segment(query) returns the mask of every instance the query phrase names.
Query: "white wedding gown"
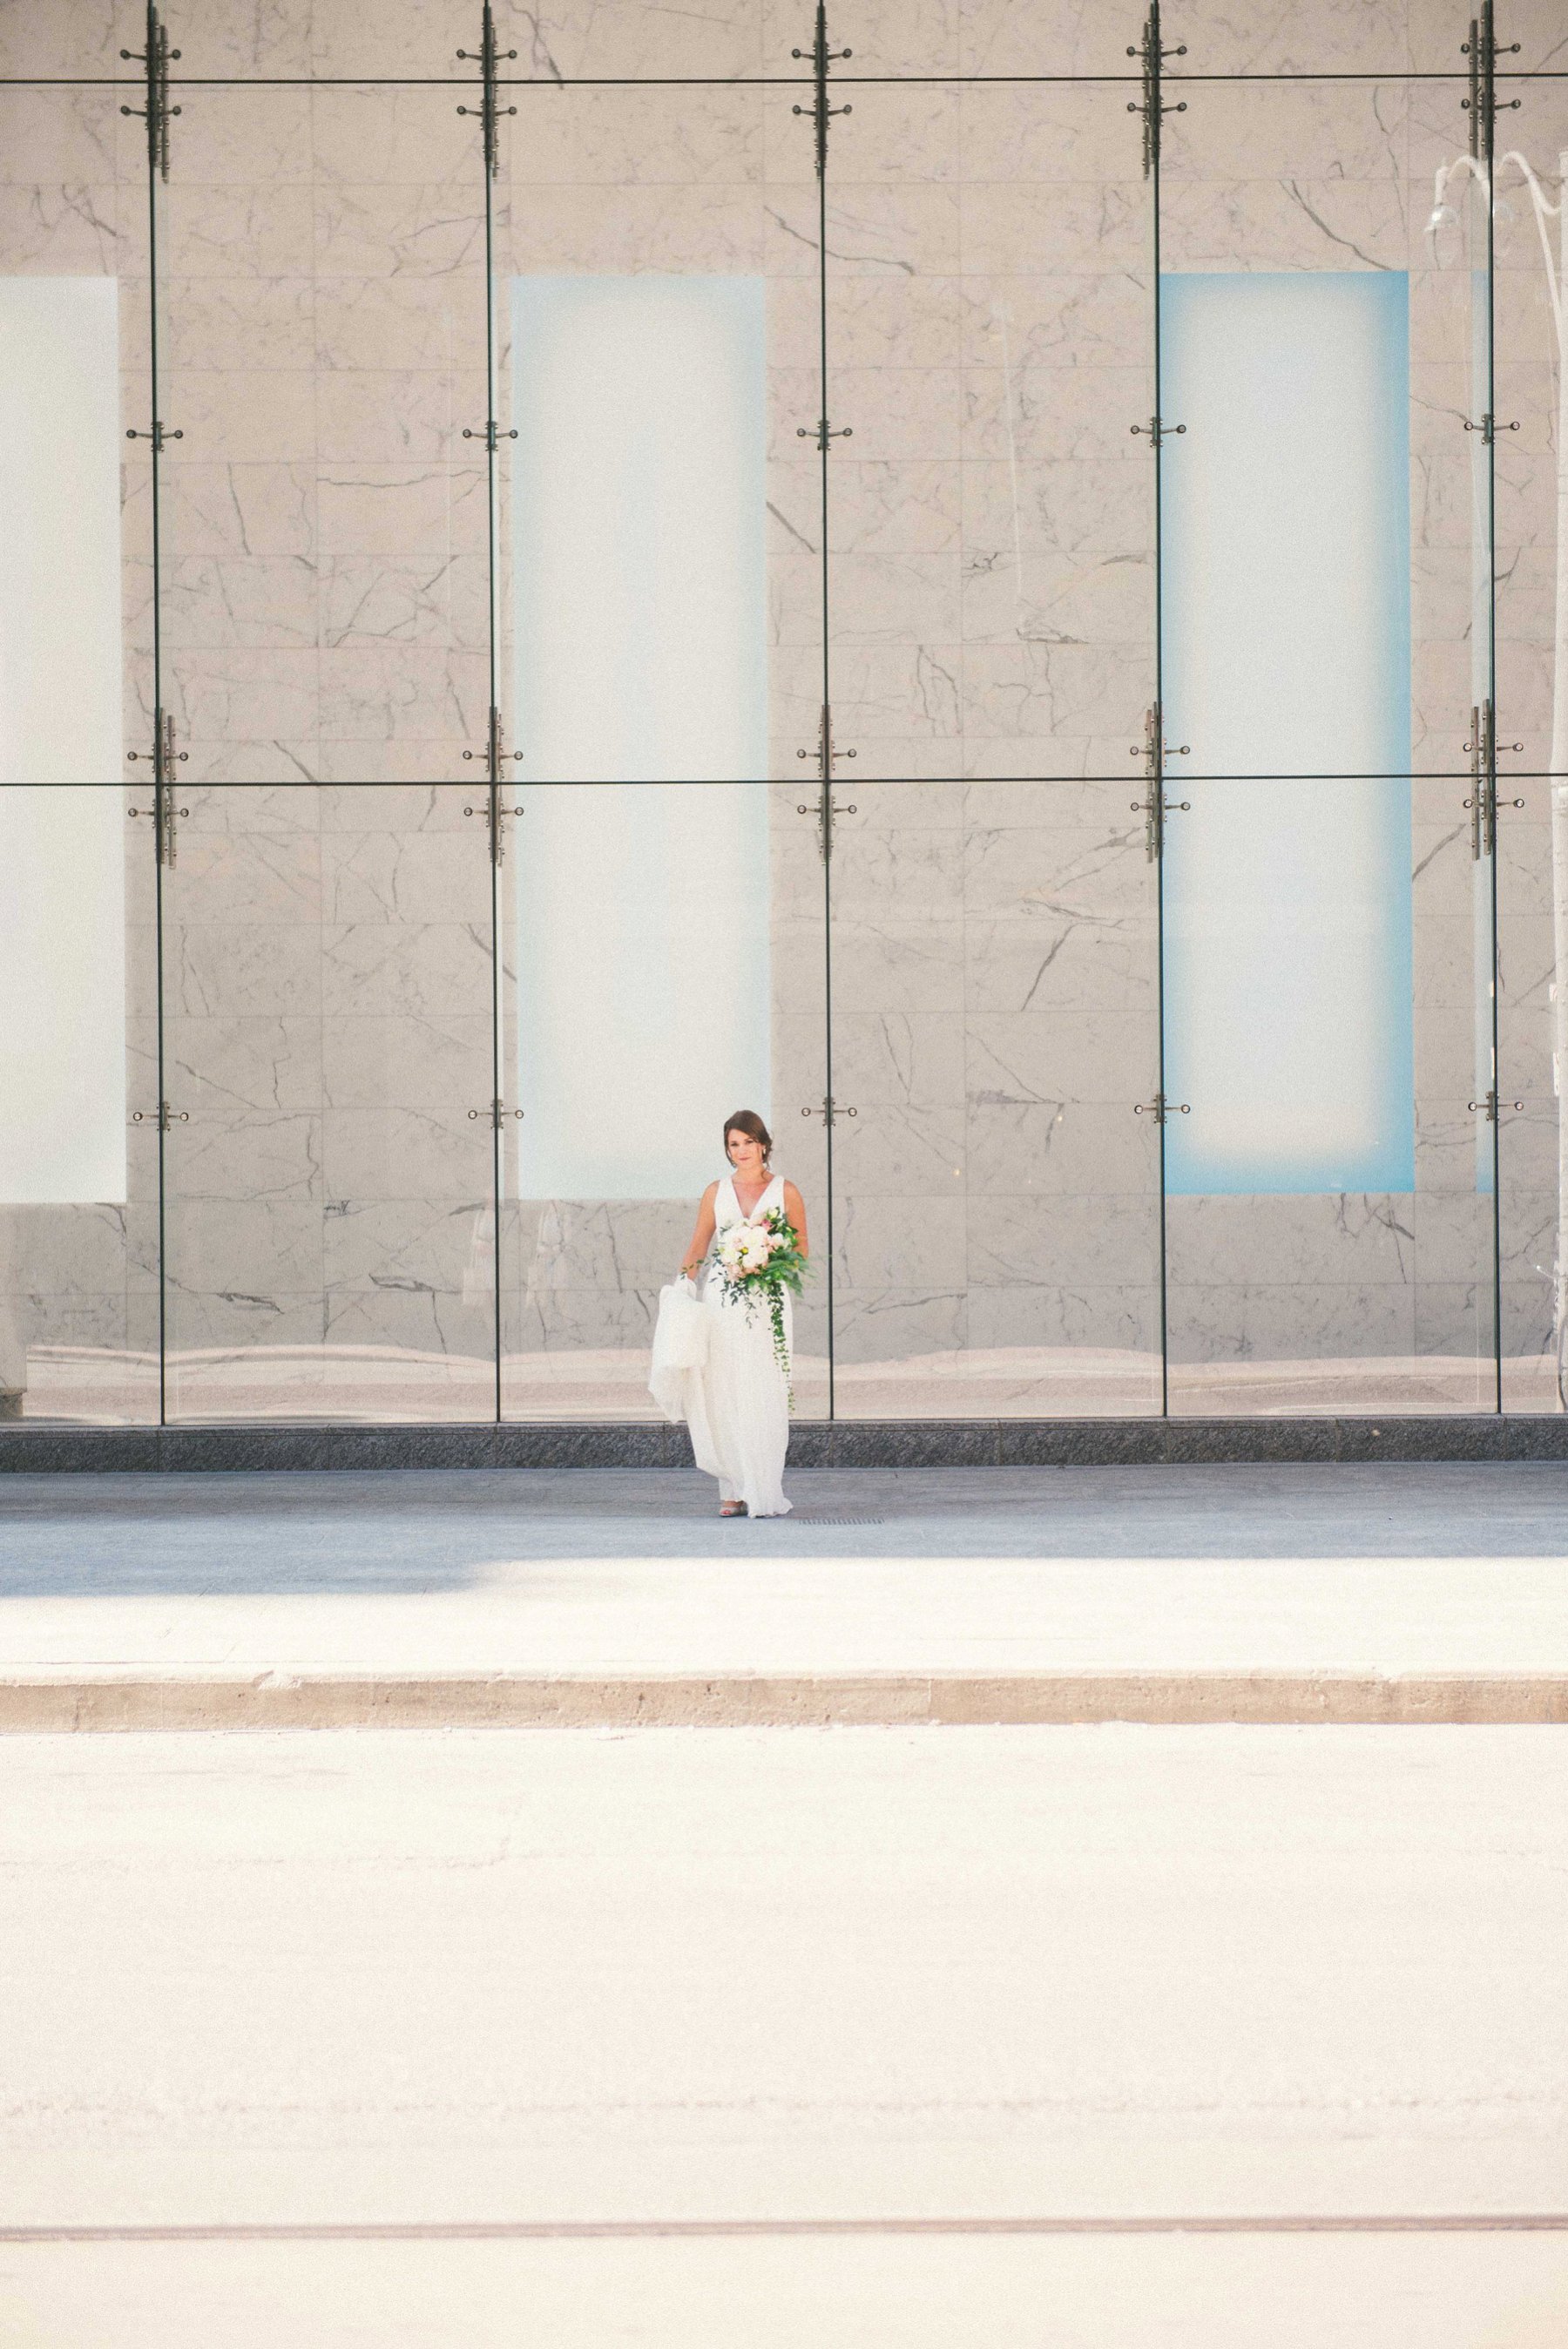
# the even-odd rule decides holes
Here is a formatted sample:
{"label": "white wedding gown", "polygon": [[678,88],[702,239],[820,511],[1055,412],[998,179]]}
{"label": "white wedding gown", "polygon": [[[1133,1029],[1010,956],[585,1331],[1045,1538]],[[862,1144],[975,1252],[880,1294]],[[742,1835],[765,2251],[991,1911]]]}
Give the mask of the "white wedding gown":
{"label": "white wedding gown", "polygon": [[[788,1382],[775,1358],[770,1315],[759,1305],[752,1316],[742,1302],[727,1299],[717,1265],[711,1262],[702,1300],[707,1319],[707,1364],[686,1382],[686,1411],[696,1466],[718,1479],[721,1501],[743,1500],[749,1516],[780,1516],[790,1510],[781,1483],[789,1439]],[[721,1180],[716,1202],[716,1237],[743,1216],[731,1179]],[[776,1175],[752,1210],[752,1220],[782,1205],[783,1180]],[[791,1299],[786,1292],[783,1302],[786,1344],[792,1349]]]}

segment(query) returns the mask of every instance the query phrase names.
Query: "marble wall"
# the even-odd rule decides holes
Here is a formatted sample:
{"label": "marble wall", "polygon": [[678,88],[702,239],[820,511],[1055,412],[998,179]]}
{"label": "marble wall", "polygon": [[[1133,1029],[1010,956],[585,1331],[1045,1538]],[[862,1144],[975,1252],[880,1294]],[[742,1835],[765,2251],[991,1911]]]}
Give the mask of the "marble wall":
{"label": "marble wall", "polygon": [[[429,0],[212,0],[168,20],[180,56],[169,181],[150,180],[133,65],[146,20],[120,0],[40,0],[0,24],[0,267],[122,279],[124,427],[172,432],[157,470],[144,439],[124,445],[126,750],[145,753],[160,701],[182,750],[177,862],[158,873],[145,816],[129,814],[130,1201],[1,1212],[0,1408],[82,1417],[485,1417],[637,1413],[655,1292],[686,1238],[691,1202],[517,1199],[512,1148],[488,1115],[514,1050],[512,897],[471,808],[492,700],[523,760],[511,804],[549,788],[510,691],[512,554],[528,525],[482,436],[511,408],[509,277],[534,271],[760,274],[768,289],[772,1043],[779,1154],[810,1199],[824,1276],[799,1318],[799,1407],[844,1414],[1490,1408],[1497,1397],[1499,1326],[1509,1407],[1555,1410],[1557,1170],[1550,740],[1556,623],[1556,390],[1548,287],[1524,182],[1505,165],[1490,273],[1483,207],[1460,175],[1433,240],[1433,175],[1464,150],[1468,13],[1433,0],[1313,0],[1285,19],[1208,0],[1165,11],[1174,70],[1157,206],[1127,54],[1141,18],[1051,0],[841,0],[830,26],[841,63],[821,212],[799,61],[810,11],[775,0],[719,0],[698,15],[583,0],[496,10],[510,84],[488,182],[468,66],[479,10]],[[1156,238],[1164,270],[1399,269],[1410,276],[1417,1191],[1398,1197],[1161,1199],[1160,1083],[1159,868],[1146,857],[1138,756],[1158,677],[1158,512],[1145,423],[1156,407]],[[1568,57],[1556,8],[1531,0],[1499,21],[1520,106],[1499,129],[1553,185],[1568,134]],[[1470,854],[1470,710],[1493,689],[1497,698],[1504,774],[1497,859]],[[813,801],[825,674],[839,756],[833,858],[824,866]],[[1474,433],[1494,365],[1498,447]]]}

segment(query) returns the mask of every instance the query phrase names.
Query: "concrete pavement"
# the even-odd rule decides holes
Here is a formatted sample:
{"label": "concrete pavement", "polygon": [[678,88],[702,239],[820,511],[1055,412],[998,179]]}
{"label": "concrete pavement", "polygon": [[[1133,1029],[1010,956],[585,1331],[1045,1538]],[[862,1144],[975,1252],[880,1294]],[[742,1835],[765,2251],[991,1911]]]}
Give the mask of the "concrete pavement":
{"label": "concrete pavement", "polygon": [[1568,2323],[1568,1747],[1544,1731],[1109,1730],[385,1733],[8,1739],[0,1744],[0,1960],[8,2023],[0,2158],[0,2339],[66,2349],[241,2349],[297,2338],[318,2349],[472,2349],[535,2336],[560,2349],[701,2342],[940,2344],[1037,2339],[1074,2349],[1305,2349],[1330,2339],[1384,2349],[1546,2349]]}
{"label": "concrete pavement", "polygon": [[705,1479],[623,1472],[23,1479],[0,1502],[0,1726],[19,1729],[576,1722],[593,1723],[986,1721],[1547,1722],[1568,1717],[1568,1468],[1525,1464],[935,1472],[796,1476],[799,1517],[753,1525],[717,1521]]}

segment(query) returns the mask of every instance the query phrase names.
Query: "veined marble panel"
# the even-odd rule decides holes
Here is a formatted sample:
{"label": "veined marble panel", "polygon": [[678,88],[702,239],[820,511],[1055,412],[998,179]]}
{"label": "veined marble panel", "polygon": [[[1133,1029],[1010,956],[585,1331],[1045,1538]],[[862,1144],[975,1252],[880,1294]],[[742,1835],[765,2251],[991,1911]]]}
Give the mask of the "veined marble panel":
{"label": "veined marble panel", "polygon": [[966,1040],[963,1018],[955,1012],[909,1012],[895,1001],[861,1002],[841,985],[835,985],[833,1009],[833,1078],[835,1097],[855,1105],[862,1117],[889,1105],[920,1108],[957,1107],[965,1098]]}
{"label": "veined marble panel", "polygon": [[1158,1190],[1158,1142],[1150,1119],[1136,1115],[1134,1102],[1060,1101],[1013,1102],[970,1102],[965,1119],[967,1181],[971,1195],[998,1192],[1015,1196],[1030,1192],[1079,1195],[1103,1191],[1141,1193]]}
{"label": "veined marble panel", "polygon": [[1125,54],[1141,29],[1120,9],[1084,9],[1074,0],[1047,0],[1022,10],[1014,0],[957,0],[960,71],[968,75],[1088,75],[1131,78],[1135,68]]}
{"label": "veined marble panel", "polygon": [[181,823],[174,883],[166,885],[167,914],[183,928],[232,923],[315,924],[321,920],[322,907],[319,842],[311,833],[270,831],[254,833],[204,830],[204,798],[192,792],[190,815]]}
{"label": "veined marble panel", "polygon": [[493,1087],[491,1021],[487,1009],[458,1013],[365,1015],[328,1018],[321,1023],[322,1099],[328,1107],[373,1109],[389,1102],[405,1107],[483,1106]]}
{"label": "veined marble panel", "polygon": [[1205,1265],[1202,1281],[1183,1280],[1172,1266],[1167,1291],[1168,1350],[1173,1371],[1177,1364],[1411,1358],[1416,1354],[1416,1295],[1409,1286],[1385,1282],[1315,1282],[1281,1278],[1270,1282],[1215,1286]]}
{"label": "veined marble panel", "polygon": [[231,1114],[237,1110],[312,1112],[319,1108],[322,1096],[322,1030],[318,1019],[285,1014],[209,1015],[192,1018],[171,1012],[164,1022],[165,1080],[170,1102],[198,1122],[210,1112]]}
{"label": "veined marble panel", "polygon": [[969,1299],[963,1288],[945,1291],[910,1285],[863,1291],[836,1283],[834,1297],[834,1359],[849,1365],[864,1362],[907,1361],[951,1356],[965,1344]]}
{"label": "veined marble panel", "polygon": [[[841,70],[856,74],[932,75],[953,73],[960,70],[961,0],[838,0],[830,22],[833,42],[852,48],[852,60]],[[769,17],[781,26],[789,22],[793,12],[788,0],[768,0]],[[793,46],[801,46],[798,34]]]}
{"label": "veined marble panel", "polygon": [[504,150],[504,185],[513,191],[517,212],[527,211],[532,189],[595,186],[627,191],[676,182],[733,184],[764,177],[764,108],[769,102],[762,92],[690,86],[653,91],[620,87],[519,90],[507,93],[519,110]]}
{"label": "veined marble panel", "polygon": [[243,925],[227,920],[220,925],[179,926],[166,943],[163,981],[166,1006],[174,1012],[195,1017],[239,1018],[259,1014],[307,1016],[320,1011],[323,980],[320,931],[305,925]]}
{"label": "veined marble panel", "polygon": [[531,1204],[516,1212],[525,1220],[511,1239],[511,1281],[531,1295],[548,1290],[600,1290],[638,1297],[645,1311],[656,1315],[656,1289],[674,1276],[690,1239],[697,1205],[696,1200],[555,1201]]}
{"label": "veined marble panel", "polygon": [[1150,1097],[1159,1072],[1158,1039],[1152,1019],[1146,1010],[1095,1010],[970,1013],[965,1024],[964,1045],[966,1097],[974,1104],[995,1106],[1093,1100],[1119,1103]]}
{"label": "veined marble panel", "polygon": [[424,1200],[446,1199],[484,1205],[491,1190],[491,1130],[488,1115],[470,1120],[462,1105],[411,1109],[383,1102],[367,1109],[335,1107],[325,1111],[322,1119],[325,1195],[335,1199],[393,1197]]}
{"label": "veined marble panel", "polygon": [[[431,235],[444,235],[447,218],[483,213],[482,170],[475,117],[458,112],[469,91],[413,84],[399,88],[375,76],[360,86],[318,78],[308,93],[313,179],[323,188],[336,182],[361,189],[370,186],[445,191]],[[451,71],[461,74],[454,55]]]}
{"label": "veined marble panel", "polygon": [[325,1319],[325,1351],[328,1361],[339,1350],[375,1349],[408,1361],[430,1356],[446,1362],[472,1391],[469,1407],[452,1415],[487,1418],[493,1413],[495,1314],[493,1296],[465,1296],[438,1288],[419,1275],[387,1272],[368,1289],[329,1293]]}
{"label": "veined marble panel", "polygon": [[[1121,1373],[1135,1372],[1136,1383],[1119,1407],[1133,1411],[1159,1410],[1160,1299],[1155,1282],[1089,1280],[1069,1278],[1060,1281],[1022,1281],[972,1287],[968,1299],[968,1334],[976,1372],[992,1349],[1016,1351],[1013,1375],[1019,1380],[1050,1371],[1055,1392],[1042,1399],[1047,1411],[1073,1413],[1075,1384],[1087,1396],[1110,1366],[1085,1360],[1075,1379],[1072,1356],[1111,1355]],[[1004,1371],[1006,1364],[985,1365]]]}
{"label": "veined marble panel", "polygon": [[318,1203],[322,1197],[322,1123],[319,1113],[248,1111],[192,1112],[189,1125],[179,1125],[166,1147],[168,1200],[206,1198],[224,1201],[287,1200],[297,1204]]}
{"label": "veined marble panel", "polygon": [[181,560],[234,556],[308,560],[315,545],[315,480],[312,464],[194,461],[167,468],[160,481],[163,525]]}
{"label": "veined marble panel", "polygon": [[1340,180],[1332,176],[1305,183],[1271,179],[1233,180],[1225,176],[1222,143],[1212,150],[1219,168],[1213,179],[1178,180],[1162,195],[1161,229],[1162,266],[1175,270],[1404,269],[1409,253],[1408,195],[1403,183],[1390,179]]}
{"label": "veined marble panel", "polygon": [[834,1200],[834,1299],[847,1293],[863,1297],[891,1290],[920,1290],[960,1296],[969,1284],[964,1197],[934,1197],[913,1216],[905,1198],[861,1193],[838,1185]]}
{"label": "veined marble panel", "polygon": [[321,1217],[320,1242],[325,1292],[335,1302],[351,1293],[436,1294],[459,1298],[484,1311],[495,1288],[494,1218],[489,1205],[465,1200],[397,1197],[329,1198]]}
{"label": "veined marble panel", "polygon": [[[1160,1203],[1156,1190],[1140,1194],[1103,1191],[1081,1197],[1030,1193],[1016,1197],[995,1194],[972,1198],[966,1205],[968,1282],[973,1289],[1000,1290],[1064,1286],[1077,1291],[1146,1292],[1157,1308],[1160,1270]],[[975,1342],[1006,1342],[994,1335]],[[1130,1337],[1106,1341],[1135,1343]],[[995,1300],[988,1300],[988,1309],[995,1317]]]}
{"label": "veined marble panel", "polygon": [[325,926],[316,945],[319,999],[327,1017],[368,1016],[439,1017],[484,1013],[490,1000],[491,968],[490,927],[464,922],[399,924],[383,919]]}
{"label": "veined marble panel", "polygon": [[322,1211],[319,1198],[301,1198],[293,1195],[244,1196],[191,1195],[181,1192],[170,1198],[165,1214],[165,1275],[178,1310],[187,1298],[320,1293],[322,1282]]}

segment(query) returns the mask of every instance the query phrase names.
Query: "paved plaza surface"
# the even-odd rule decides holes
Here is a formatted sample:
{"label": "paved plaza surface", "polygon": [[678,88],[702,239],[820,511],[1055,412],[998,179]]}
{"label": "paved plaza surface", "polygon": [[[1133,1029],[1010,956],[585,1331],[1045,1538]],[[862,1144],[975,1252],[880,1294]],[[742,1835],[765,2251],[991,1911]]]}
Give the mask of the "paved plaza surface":
{"label": "paved plaza surface", "polygon": [[0,1480],[0,1562],[7,1594],[426,1591],[469,1588],[500,1559],[899,1557],[1568,1557],[1568,1463],[1445,1463],[789,1472],[785,1485],[796,1514],[781,1520],[719,1521],[713,1482],[693,1471],[415,1471],[14,1475]]}
{"label": "paved plaza surface", "polygon": [[[472,1720],[476,1683],[492,1683],[493,1718],[626,1720],[1199,1719],[1568,1720],[1568,1465],[1501,1464],[798,1474],[791,1481],[798,1514],[779,1521],[721,1522],[707,1479],[672,1472],[465,1472],[22,1478],[0,1486],[0,1726],[332,1726],[397,1700],[423,1720]],[[105,1690],[119,1691],[119,1713],[91,1707]]]}
{"label": "paved plaza surface", "polygon": [[[0,2116],[0,2345],[11,2349],[501,2349],[535,2338],[557,2349],[1554,2349],[1568,2334],[1568,1740],[1545,1726],[1163,1726],[1160,1692],[1336,1685],[1568,1688],[1568,1470],[1544,1464],[798,1474],[789,1521],[721,1525],[705,1479],[637,1471],[9,1478],[0,1494],[0,1999],[8,2021]],[[817,1689],[890,1687],[898,1673],[1007,1688],[1121,1675],[1153,1708],[1092,1726],[558,1727],[468,1727],[439,1707],[474,1684],[757,1686],[788,1672]],[[163,1728],[102,1735],[28,1733],[6,1697],[129,1684],[172,1724],[225,1689],[299,1691],[371,1677],[433,1693],[432,1727]]]}
{"label": "paved plaza surface", "polygon": [[1568,1745],[1551,1730],[1163,1730],[384,1733],[0,1739],[0,1955],[9,2025],[0,2147],[0,2340],[122,2349],[511,2344],[591,2344],[1066,2343],[1083,2349],[1421,2344],[1434,2349],[1547,2349],[1567,2320]]}

